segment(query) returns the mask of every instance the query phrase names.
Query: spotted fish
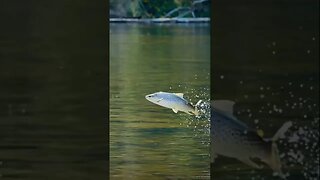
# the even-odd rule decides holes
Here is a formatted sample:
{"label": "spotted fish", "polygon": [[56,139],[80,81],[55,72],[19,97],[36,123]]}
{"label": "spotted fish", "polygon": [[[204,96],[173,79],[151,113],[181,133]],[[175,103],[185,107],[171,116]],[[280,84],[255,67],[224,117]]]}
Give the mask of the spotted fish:
{"label": "spotted fish", "polygon": [[263,168],[254,161],[258,159],[273,169],[273,171],[281,177],[285,177],[284,176],[281,169],[281,164],[278,149],[276,144],[276,140],[283,136],[284,134],[292,124],[292,122],[286,122],[276,133],[271,139],[265,139],[254,130],[250,128],[245,124],[237,119],[233,114],[233,108],[234,102],[226,100],[216,100],[218,101],[213,101],[211,109],[211,162],[213,163],[216,156],[219,155],[235,158],[248,165],[255,168]]}

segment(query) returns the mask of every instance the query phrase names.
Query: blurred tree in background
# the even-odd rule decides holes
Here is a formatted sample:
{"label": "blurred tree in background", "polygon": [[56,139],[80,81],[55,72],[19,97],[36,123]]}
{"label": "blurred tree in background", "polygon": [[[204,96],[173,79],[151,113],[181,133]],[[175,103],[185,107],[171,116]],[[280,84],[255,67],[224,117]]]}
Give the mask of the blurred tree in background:
{"label": "blurred tree in background", "polygon": [[148,18],[171,17],[210,17],[210,0],[109,0],[110,13],[110,17],[113,18],[117,17],[136,18]]}

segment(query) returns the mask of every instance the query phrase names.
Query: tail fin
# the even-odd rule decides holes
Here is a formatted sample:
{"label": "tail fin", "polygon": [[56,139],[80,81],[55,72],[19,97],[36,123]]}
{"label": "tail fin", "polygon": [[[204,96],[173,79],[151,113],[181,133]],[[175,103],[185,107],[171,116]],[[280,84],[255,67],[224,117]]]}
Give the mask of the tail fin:
{"label": "tail fin", "polygon": [[284,136],[285,132],[287,132],[288,129],[292,126],[292,122],[290,121],[287,122],[282,125],[282,126],[275,134],[272,138],[272,140],[273,142],[278,140],[280,138]]}
{"label": "tail fin", "polygon": [[272,138],[271,141],[271,157],[269,164],[271,168],[272,168],[274,172],[276,172],[278,176],[284,179],[285,177],[281,169],[281,162],[280,160],[278,148],[276,143],[275,142],[281,137],[283,137],[285,132],[292,126],[292,122],[290,121],[285,123],[282,126],[275,134]]}
{"label": "tail fin", "polygon": [[200,111],[198,107],[199,107],[199,106],[202,102],[202,100],[200,100],[194,105],[195,109],[194,113],[197,117],[200,113]]}

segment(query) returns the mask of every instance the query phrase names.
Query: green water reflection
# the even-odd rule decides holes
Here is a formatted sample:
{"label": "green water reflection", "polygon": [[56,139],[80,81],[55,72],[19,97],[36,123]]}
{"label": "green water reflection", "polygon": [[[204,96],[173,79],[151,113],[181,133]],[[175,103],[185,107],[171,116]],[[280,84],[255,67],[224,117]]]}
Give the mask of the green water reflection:
{"label": "green water reflection", "polygon": [[159,91],[184,92],[187,98],[191,98],[194,103],[201,98],[209,98],[210,48],[210,30],[208,24],[184,25],[162,24],[154,25],[132,24],[110,24],[110,175],[111,179],[124,179],[129,176],[133,179],[172,179],[196,177],[208,178],[210,165],[209,158],[209,146],[200,139],[210,140],[208,133],[200,133],[192,126],[188,126],[192,121],[192,117],[186,114],[176,114],[169,110],[150,103],[143,97],[147,94]]}

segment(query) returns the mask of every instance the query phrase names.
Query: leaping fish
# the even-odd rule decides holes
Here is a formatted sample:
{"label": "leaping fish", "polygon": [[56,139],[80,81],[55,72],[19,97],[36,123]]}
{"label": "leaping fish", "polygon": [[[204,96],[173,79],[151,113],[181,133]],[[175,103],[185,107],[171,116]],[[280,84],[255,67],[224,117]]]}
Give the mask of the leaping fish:
{"label": "leaping fish", "polygon": [[211,163],[213,163],[216,156],[219,155],[235,158],[248,165],[252,167],[259,168],[263,167],[254,162],[254,159],[259,159],[273,169],[279,176],[283,178],[285,177],[282,172],[278,149],[276,144],[276,140],[283,136],[286,131],[292,126],[292,122],[286,122],[276,133],[271,139],[265,139],[254,130],[249,128],[249,127],[235,117],[233,115],[233,108],[234,102],[226,100],[217,100],[212,102],[211,111]]}
{"label": "leaping fish", "polygon": [[199,100],[196,105],[194,105],[185,100],[183,96],[185,94],[181,93],[175,93],[161,92],[158,92],[144,96],[149,101],[153,103],[173,110],[173,112],[177,113],[180,111],[184,112],[190,115],[194,115],[198,116],[199,114],[198,105],[203,101]]}

